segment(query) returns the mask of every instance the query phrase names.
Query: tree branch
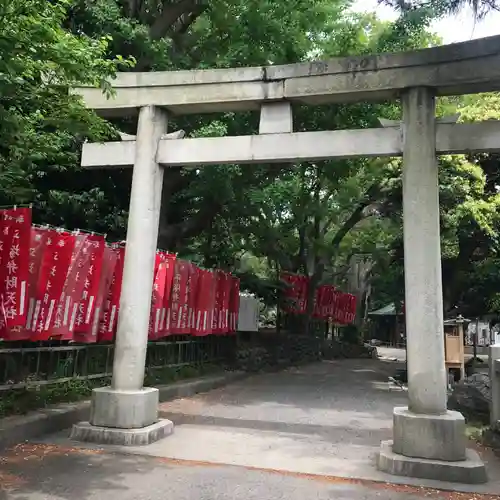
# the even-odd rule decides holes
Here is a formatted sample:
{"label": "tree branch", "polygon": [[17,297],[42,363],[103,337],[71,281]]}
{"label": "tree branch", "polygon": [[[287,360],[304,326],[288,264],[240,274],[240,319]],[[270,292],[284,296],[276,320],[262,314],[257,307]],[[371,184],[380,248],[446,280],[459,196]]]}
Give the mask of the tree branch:
{"label": "tree branch", "polygon": [[[171,3],[165,0],[161,11],[153,23],[150,28],[150,37],[153,39],[160,39],[166,36],[171,31],[178,20],[184,16],[187,16],[184,22],[181,22],[181,27],[176,30],[177,31],[184,29],[185,32],[191,23],[209,7],[201,3],[200,0],[179,0],[174,3]],[[187,23],[187,27],[183,28],[186,25]]]}
{"label": "tree branch", "polygon": [[330,244],[333,247],[338,247],[344,238],[356,225],[359,222],[364,218],[363,215],[364,210],[375,201],[375,199],[380,192],[380,187],[378,184],[374,184],[369,187],[363,199],[338,231],[333,238]]}
{"label": "tree branch", "polygon": [[160,225],[159,231],[158,242],[160,247],[171,251],[175,250],[181,241],[196,236],[206,229],[210,227],[214,218],[218,213],[223,205],[212,200],[205,200],[198,211],[190,217],[180,222],[173,224],[164,223]]}

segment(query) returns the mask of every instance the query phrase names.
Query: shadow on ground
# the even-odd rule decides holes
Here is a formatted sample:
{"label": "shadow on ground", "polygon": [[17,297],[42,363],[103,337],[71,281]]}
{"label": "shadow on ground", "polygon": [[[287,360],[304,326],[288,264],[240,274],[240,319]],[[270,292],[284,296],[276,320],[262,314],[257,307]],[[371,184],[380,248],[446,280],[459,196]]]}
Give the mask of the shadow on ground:
{"label": "shadow on ground", "polygon": [[[424,498],[463,500],[470,499],[470,495],[452,494],[426,489],[336,478],[316,477],[233,467],[147,458],[136,456],[117,455],[96,450],[68,448],[46,445],[28,445],[19,445],[5,455],[0,464],[0,499],[5,500],[99,500],[119,496],[120,500],[164,500],[232,500],[239,497],[248,500],[300,500],[306,499],[327,500],[372,500],[382,498],[389,500],[418,500]],[[473,496],[478,500],[493,500],[493,496]]]}

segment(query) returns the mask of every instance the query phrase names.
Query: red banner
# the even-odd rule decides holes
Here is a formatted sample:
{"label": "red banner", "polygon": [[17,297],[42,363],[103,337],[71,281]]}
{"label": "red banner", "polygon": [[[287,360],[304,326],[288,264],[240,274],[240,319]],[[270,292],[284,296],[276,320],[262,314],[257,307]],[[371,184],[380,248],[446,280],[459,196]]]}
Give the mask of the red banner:
{"label": "red banner", "polygon": [[84,332],[79,332],[75,334],[75,340],[86,343],[91,343],[99,340],[100,330],[104,316],[112,280],[113,277],[118,255],[114,249],[105,244],[102,261],[101,270],[98,282],[98,290],[96,296],[94,310],[91,322],[91,328]]}
{"label": "red banner", "polygon": [[158,251],[155,260],[155,265],[153,289],[151,305],[150,322],[148,337],[151,340],[156,340],[164,336],[168,327],[165,322],[167,314],[167,305],[165,299],[166,294],[170,295],[170,290],[173,277],[173,262],[175,262],[175,256],[162,251]]}
{"label": "red banner", "polygon": [[229,273],[221,272],[221,279],[219,283],[221,288],[220,291],[221,294],[220,299],[220,305],[219,324],[218,329],[220,334],[224,334],[228,333],[229,329],[229,304],[231,292],[232,281],[232,277]]}
{"label": "red banner", "polygon": [[47,231],[47,236],[37,286],[35,307],[31,324],[31,328],[32,332],[31,339],[36,341],[47,340],[52,336],[52,332],[56,319],[57,307],[61,297],[71,261],[72,254],[75,243],[75,236],[63,231],[51,229]]}
{"label": "red banner", "polygon": [[223,272],[219,270],[214,270],[214,292],[215,298],[213,303],[212,320],[212,334],[220,334],[220,319],[222,308],[222,302]]}
{"label": "red banner", "polygon": [[342,302],[342,297],[343,293],[338,290],[335,290],[334,294],[335,300],[335,308],[333,318],[334,319],[336,323],[343,323]]}
{"label": "red banner", "polygon": [[[122,284],[125,248],[117,245],[107,247],[103,237],[89,234],[74,234],[61,230],[31,227],[31,209],[14,209],[0,211],[0,337],[9,340],[23,340],[44,341],[52,339],[82,342],[112,341],[116,333]],[[221,270],[205,271],[190,262],[176,259],[175,255],[158,252],[155,265],[151,307],[149,338],[154,341],[168,334],[185,334],[202,335],[231,333],[237,330],[239,306],[239,279]],[[298,299],[299,306],[305,308],[305,295],[300,290],[291,294]],[[307,292],[307,283],[297,276],[289,281],[299,284]]]}
{"label": "red banner", "polygon": [[177,259],[175,254],[171,254],[165,253],[165,282],[163,302],[160,318],[159,333],[160,338],[170,335],[172,333],[171,314],[171,307],[170,309],[173,284],[173,279],[174,279],[176,263]]}
{"label": "red banner", "polygon": [[196,316],[195,327],[193,333],[196,336],[205,336],[212,333],[212,318],[214,309],[216,285],[216,275],[212,271],[199,269],[199,274],[196,298]]}
{"label": "red banner", "polygon": [[120,299],[123,275],[123,271],[125,251],[125,247],[113,245],[111,250],[115,255],[116,260],[108,293],[105,305],[104,306],[104,312],[99,330],[99,340],[108,342],[113,340],[116,330],[120,303]]}
{"label": "red banner", "polygon": [[356,298],[353,294],[348,294],[336,291],[336,305],[335,309],[334,318],[337,323],[344,324],[348,324],[353,322],[355,318],[356,310]]}
{"label": "red banner", "polygon": [[336,288],[331,285],[327,285],[325,291],[326,299],[325,314],[327,318],[333,318],[336,308]]}
{"label": "red banner", "polygon": [[309,282],[309,278],[307,276],[294,274],[286,272],[281,272],[281,279],[288,285],[283,293],[285,300],[283,307],[284,310],[292,313],[304,314],[307,309],[307,298]]}
{"label": "red banner", "polygon": [[193,334],[196,330],[197,303],[198,289],[201,271],[199,267],[192,263],[190,263],[190,273],[188,283],[188,325],[189,333]]}
{"label": "red banner", "polygon": [[61,296],[57,306],[54,325],[50,336],[62,340],[73,340],[73,334],[79,301],[83,292],[84,282],[87,276],[80,270],[89,256],[84,252],[87,241],[87,236],[83,234],[74,234],[75,240],[69,268],[66,277]]}
{"label": "red banner", "polygon": [[318,318],[323,318],[323,310],[325,299],[325,293],[326,291],[323,285],[322,286],[318,286],[315,292],[314,300],[313,317]]}
{"label": "red banner", "polygon": [[25,330],[25,338],[30,338],[32,331],[32,325],[36,302],[37,288],[40,272],[48,235],[48,230],[40,228],[31,228],[30,245],[29,271],[28,286],[28,312]]}
{"label": "red banner", "polygon": [[346,317],[348,323],[350,323],[354,322],[356,314],[356,304],[357,300],[355,295],[349,294],[348,293],[347,319]]}
{"label": "red banner", "polygon": [[99,287],[100,278],[102,270],[105,245],[105,241],[102,235],[86,235],[84,244],[78,256],[78,262],[76,268],[75,282],[80,284],[78,292],[76,292],[75,301],[76,312],[72,320],[75,340],[81,337],[85,337],[91,330]]}
{"label": "red banner", "polygon": [[172,334],[186,334],[190,333],[188,326],[188,315],[189,287],[188,282],[190,275],[190,263],[184,260],[177,259],[175,263],[170,305],[170,326]]}
{"label": "red banner", "polygon": [[333,317],[335,309],[335,303],[336,299],[335,292],[335,287],[328,285],[322,285],[317,288],[315,295],[315,302],[313,314],[314,317],[322,319],[325,319]]}
{"label": "red banner", "polygon": [[10,340],[23,339],[22,328],[26,323],[28,312],[28,299],[29,261],[31,233],[31,208],[14,208],[0,211],[0,337]]}
{"label": "red banner", "polygon": [[232,276],[231,279],[231,290],[229,304],[229,332],[233,333],[237,331],[240,299],[239,295],[240,289],[240,282],[239,278]]}

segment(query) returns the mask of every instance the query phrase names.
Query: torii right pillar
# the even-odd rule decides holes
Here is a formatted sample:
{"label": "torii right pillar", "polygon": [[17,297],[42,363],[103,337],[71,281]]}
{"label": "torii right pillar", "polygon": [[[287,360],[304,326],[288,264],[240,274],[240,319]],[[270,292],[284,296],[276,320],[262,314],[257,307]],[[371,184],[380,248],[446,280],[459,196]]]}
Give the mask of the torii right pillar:
{"label": "torii right pillar", "polygon": [[460,413],[447,410],[447,379],[445,365],[439,208],[438,163],[436,159],[436,137],[435,98],[433,89],[421,87],[406,90],[402,97],[403,111],[403,206],[404,230],[405,307],[407,342],[408,393],[409,399],[408,407],[395,408],[393,419],[393,441],[382,443],[378,463],[380,470],[397,475],[466,483],[481,483],[487,480],[485,467],[476,452],[467,449],[464,418]]}

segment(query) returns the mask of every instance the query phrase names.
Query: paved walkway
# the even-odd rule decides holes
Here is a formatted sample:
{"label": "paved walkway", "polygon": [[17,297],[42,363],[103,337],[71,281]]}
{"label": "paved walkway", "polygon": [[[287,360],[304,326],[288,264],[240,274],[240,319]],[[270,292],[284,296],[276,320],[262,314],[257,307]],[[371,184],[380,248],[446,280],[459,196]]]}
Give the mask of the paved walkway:
{"label": "paved walkway", "polygon": [[[2,498],[22,500],[84,500],[105,499],[112,495],[120,495],[120,500],[145,499],[193,500],[234,499],[256,500],[289,499],[361,499],[414,500],[425,498],[446,498],[459,500],[500,498],[500,469],[487,453],[492,481],[485,486],[472,487],[394,478],[378,472],[373,464],[380,441],[391,437],[392,407],[406,404],[406,392],[388,389],[386,364],[371,360],[346,360],[320,363],[273,374],[257,375],[218,390],[192,398],[178,400],[161,405],[162,414],[176,423],[175,434],[158,443],[139,448],[102,447],[83,446],[67,440],[67,432],[48,437],[40,442],[20,445],[0,460],[0,484],[7,490]],[[431,487],[443,490],[449,488],[480,493],[447,493]]]}

